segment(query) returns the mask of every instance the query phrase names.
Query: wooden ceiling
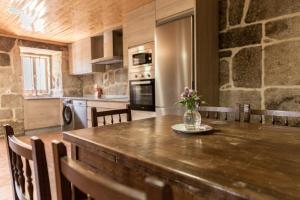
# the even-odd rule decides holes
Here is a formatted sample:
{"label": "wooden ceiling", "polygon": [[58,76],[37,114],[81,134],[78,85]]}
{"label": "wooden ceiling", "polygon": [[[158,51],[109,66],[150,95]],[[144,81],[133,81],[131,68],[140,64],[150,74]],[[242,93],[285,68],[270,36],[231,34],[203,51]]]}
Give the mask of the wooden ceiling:
{"label": "wooden ceiling", "polygon": [[98,33],[105,29],[121,25],[124,17],[128,12],[154,0],[0,0],[0,8],[1,12],[0,19],[0,34],[22,36],[66,43],[72,42]]}

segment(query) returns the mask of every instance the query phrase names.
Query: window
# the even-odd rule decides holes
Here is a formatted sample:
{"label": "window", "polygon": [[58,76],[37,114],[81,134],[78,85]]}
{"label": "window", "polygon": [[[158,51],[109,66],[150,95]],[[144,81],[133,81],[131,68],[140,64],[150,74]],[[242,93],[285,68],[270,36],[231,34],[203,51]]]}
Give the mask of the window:
{"label": "window", "polygon": [[37,55],[26,54],[22,54],[23,79],[24,83],[24,94],[27,95],[38,96],[45,95],[49,95],[50,93],[50,58],[49,56]]}

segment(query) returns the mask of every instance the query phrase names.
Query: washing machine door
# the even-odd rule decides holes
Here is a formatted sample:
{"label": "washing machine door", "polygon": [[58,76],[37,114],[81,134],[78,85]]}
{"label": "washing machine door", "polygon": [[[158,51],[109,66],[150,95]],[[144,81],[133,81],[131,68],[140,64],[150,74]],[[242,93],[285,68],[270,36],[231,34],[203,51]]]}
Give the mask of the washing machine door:
{"label": "washing machine door", "polygon": [[73,118],[73,114],[72,107],[69,105],[64,105],[63,110],[63,118],[65,125],[70,125],[72,122]]}

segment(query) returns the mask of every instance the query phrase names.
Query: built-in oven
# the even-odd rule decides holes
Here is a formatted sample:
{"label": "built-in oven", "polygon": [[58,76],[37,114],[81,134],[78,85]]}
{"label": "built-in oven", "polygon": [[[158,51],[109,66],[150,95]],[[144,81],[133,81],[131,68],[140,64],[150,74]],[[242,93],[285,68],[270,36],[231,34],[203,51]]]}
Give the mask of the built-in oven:
{"label": "built-in oven", "polygon": [[129,58],[129,64],[128,68],[130,96],[130,104],[132,109],[134,110],[155,111],[155,81],[154,77],[155,73],[154,68],[154,42],[144,44],[129,48],[128,52]]}
{"label": "built-in oven", "polygon": [[155,80],[153,79],[143,79],[141,80],[131,80],[129,81],[130,89],[130,104],[132,109],[135,110],[154,111],[155,111]]}

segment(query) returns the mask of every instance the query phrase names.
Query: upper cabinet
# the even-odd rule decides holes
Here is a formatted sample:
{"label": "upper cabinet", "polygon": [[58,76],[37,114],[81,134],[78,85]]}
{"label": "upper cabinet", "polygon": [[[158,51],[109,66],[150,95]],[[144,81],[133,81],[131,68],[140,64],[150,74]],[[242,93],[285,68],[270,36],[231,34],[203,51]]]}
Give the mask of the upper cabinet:
{"label": "upper cabinet", "polygon": [[195,8],[195,0],[156,0],[156,20],[160,20],[171,16],[187,10]]}
{"label": "upper cabinet", "polygon": [[69,58],[70,64],[69,62],[70,68],[70,74],[74,75],[78,75],[87,74],[92,72],[91,55],[91,40],[90,38],[87,38],[80,40],[73,43],[69,45]]}
{"label": "upper cabinet", "polygon": [[78,75],[89,74],[95,72],[102,72],[106,70],[106,65],[110,65],[120,63],[122,63],[123,59],[122,55],[123,51],[122,36],[122,30],[120,29],[118,30],[114,30],[106,31],[100,35],[95,36],[90,38],[86,38],[75,42],[69,45],[70,74],[74,75]]}
{"label": "upper cabinet", "polygon": [[70,70],[70,74],[73,75],[79,75],[88,74],[99,71],[99,72],[103,71],[103,67],[100,67],[94,64],[91,64],[91,57],[92,59],[91,52],[91,38],[86,38],[81,40],[80,40],[73,43],[69,45],[69,58],[70,64],[69,62]]}
{"label": "upper cabinet", "polygon": [[125,18],[123,24],[123,48],[124,62],[124,66],[128,66],[128,48],[134,46],[154,41],[155,25],[155,3],[154,1],[150,3],[136,9],[128,13]]}

